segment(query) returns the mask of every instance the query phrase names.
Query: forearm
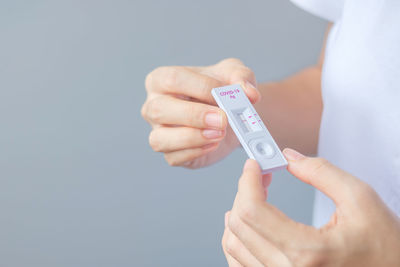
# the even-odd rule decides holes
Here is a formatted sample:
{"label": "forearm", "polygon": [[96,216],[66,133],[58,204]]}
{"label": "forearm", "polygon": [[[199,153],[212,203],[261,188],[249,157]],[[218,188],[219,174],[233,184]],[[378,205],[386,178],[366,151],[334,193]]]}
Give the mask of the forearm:
{"label": "forearm", "polygon": [[281,148],[290,147],[298,150],[306,154],[315,154],[317,150],[319,130],[322,111],[321,86],[321,65],[308,68],[280,82],[268,83],[259,84],[259,89],[262,96],[261,100],[256,104],[256,108],[271,133],[278,144]]}

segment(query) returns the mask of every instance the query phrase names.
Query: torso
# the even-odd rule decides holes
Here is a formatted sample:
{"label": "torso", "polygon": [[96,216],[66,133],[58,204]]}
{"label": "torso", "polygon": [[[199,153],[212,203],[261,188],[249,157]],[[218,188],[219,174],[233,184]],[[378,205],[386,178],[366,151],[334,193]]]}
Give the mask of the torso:
{"label": "torso", "polygon": [[[349,172],[370,184],[379,194],[388,206],[400,216],[400,0],[344,0],[340,15],[335,22],[328,39],[322,79],[322,91],[324,107],[320,131],[319,156],[324,157],[339,167]],[[328,221],[335,208],[332,202],[321,193],[317,191],[314,212],[314,225],[319,226]]]}

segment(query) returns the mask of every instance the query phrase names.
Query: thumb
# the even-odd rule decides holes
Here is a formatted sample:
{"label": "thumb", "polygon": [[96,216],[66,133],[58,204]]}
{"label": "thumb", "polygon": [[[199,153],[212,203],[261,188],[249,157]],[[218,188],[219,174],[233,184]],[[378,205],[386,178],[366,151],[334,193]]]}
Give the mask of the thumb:
{"label": "thumb", "polygon": [[219,77],[226,81],[227,81],[231,84],[240,84],[242,87],[245,93],[249,99],[253,104],[259,101],[261,97],[261,95],[257,88],[257,83],[256,78],[254,73],[251,69],[244,65],[242,61],[238,59],[234,58],[229,58],[219,62],[215,66]]}
{"label": "thumb", "polygon": [[240,84],[242,87],[245,93],[249,99],[252,104],[254,104],[261,100],[261,95],[258,89],[256,88],[257,84],[255,80],[244,80],[244,79],[239,77],[239,78],[234,79],[233,78],[231,83],[234,84]]}
{"label": "thumb", "polygon": [[266,191],[265,187],[269,184],[271,175],[269,174],[263,176],[261,172],[260,168],[257,162],[252,159],[248,159],[244,166],[242,175],[239,181],[238,194],[246,198],[259,201],[266,201]]}
{"label": "thumb", "polygon": [[296,177],[304,182],[309,184],[321,191],[334,201],[337,204],[347,202],[352,199],[354,195],[353,192],[362,182],[355,177],[338,168],[323,158],[315,158],[307,157],[294,150],[286,148],[283,152],[288,161],[288,171]]}

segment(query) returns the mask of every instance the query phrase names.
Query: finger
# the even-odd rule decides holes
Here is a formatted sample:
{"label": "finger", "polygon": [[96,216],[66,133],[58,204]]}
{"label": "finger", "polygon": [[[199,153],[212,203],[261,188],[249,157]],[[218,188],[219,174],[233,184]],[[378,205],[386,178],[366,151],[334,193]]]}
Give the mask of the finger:
{"label": "finger", "polygon": [[242,190],[247,190],[252,191],[251,195],[247,195],[250,197],[260,201],[265,201],[265,188],[263,184],[263,180],[260,167],[256,161],[252,159],[248,159],[245,164],[244,166],[242,175],[239,181],[239,190],[244,189]]}
{"label": "finger", "polygon": [[229,254],[225,253],[224,253],[226,257],[228,264],[229,267],[243,267],[240,263],[231,256]]}
{"label": "finger", "polygon": [[220,81],[209,76],[201,74],[186,67],[176,66],[171,67],[160,67],[151,72],[146,78],[146,88],[154,92],[165,94],[165,93],[182,95],[194,98],[210,104],[216,104],[211,94],[211,90],[222,85]]}
{"label": "finger", "polygon": [[242,266],[263,266],[248,250],[240,241],[229,229],[230,228],[225,228],[223,240],[223,245],[224,253],[227,259],[231,257],[230,261],[234,264],[238,263]]}
{"label": "finger", "polygon": [[[246,248],[247,252],[257,259],[257,261],[261,263],[265,266],[278,266],[282,267],[286,266],[290,266],[288,258],[276,247],[262,236],[249,227],[249,226],[242,222],[235,212],[233,209],[228,220],[228,229],[235,229],[235,231],[230,232],[238,239],[237,243]],[[233,249],[236,249],[237,244],[233,244]]]}
{"label": "finger", "polygon": [[228,264],[229,267],[242,267],[242,265],[226,251],[225,246],[226,248],[226,241],[228,233],[226,227],[225,229],[222,240],[222,246],[224,254],[227,260]]}
{"label": "finger", "polygon": [[220,108],[210,105],[209,105],[187,101],[170,96],[163,95],[154,97],[148,100],[143,111],[143,115],[148,121],[159,124],[170,125],[179,125],[205,129],[207,128],[223,130],[227,127],[227,118],[225,113]]}
{"label": "finger", "polygon": [[285,148],[283,152],[289,162],[288,169],[289,172],[304,182],[309,184],[321,191],[333,200],[338,205],[342,203],[351,203],[354,198],[354,190],[363,185],[363,183],[353,176],[331,164],[327,160],[320,158],[313,158],[307,157],[294,150]]}
{"label": "finger", "polygon": [[250,100],[253,104],[259,100],[261,96],[258,90],[256,89],[257,85],[256,79],[253,71],[244,65],[239,59],[233,58],[223,60],[212,67],[217,74],[218,78],[222,80],[229,81],[230,84],[234,84],[239,83],[243,88],[246,94]]}
{"label": "finger", "polygon": [[[294,222],[283,213],[271,205],[265,202],[264,191],[261,179],[261,172],[257,164],[254,160],[248,160],[245,165],[242,176],[239,181],[238,192],[234,204],[234,210],[240,219],[251,228],[265,238],[279,249],[284,250],[289,247],[288,244],[297,244],[301,246],[305,240],[312,240],[315,236],[315,229],[311,227]],[[242,241],[240,230],[236,229],[231,229]]]}
{"label": "finger", "polygon": [[226,246],[226,240],[228,233],[227,229],[230,212],[229,210],[227,213],[226,211],[224,218],[224,222],[225,228],[222,240],[222,245],[223,251],[228,263],[229,267],[241,267],[242,265],[228,253],[227,252],[225,248]]}
{"label": "finger", "polygon": [[153,129],[149,136],[149,142],[154,151],[167,153],[191,148],[195,148],[202,147],[208,144],[219,142],[223,139],[225,135],[225,131],[212,129],[200,129],[185,127],[158,127]]}
{"label": "finger", "polygon": [[231,211],[227,211],[225,214],[224,219],[224,224],[225,228],[228,227],[228,222]]}
{"label": "finger", "polygon": [[183,150],[166,153],[164,155],[165,158],[168,163],[172,166],[184,166],[190,168],[194,168],[197,166],[192,166],[191,164],[193,160],[205,155],[206,154],[213,151],[217,149],[219,145],[219,143],[212,143],[199,148],[185,149]]}

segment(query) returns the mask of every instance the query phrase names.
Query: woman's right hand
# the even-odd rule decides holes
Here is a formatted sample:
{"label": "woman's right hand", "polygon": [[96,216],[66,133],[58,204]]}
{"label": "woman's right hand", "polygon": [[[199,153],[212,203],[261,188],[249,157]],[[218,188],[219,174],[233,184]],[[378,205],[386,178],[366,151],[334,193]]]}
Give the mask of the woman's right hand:
{"label": "woman's right hand", "polygon": [[182,166],[190,168],[197,168],[209,165],[223,158],[238,146],[239,142],[228,124],[226,115],[216,104],[211,94],[211,89],[217,87],[236,83],[241,84],[246,94],[253,104],[259,100],[260,95],[256,88],[256,80],[253,72],[239,60],[230,58],[208,67],[187,67],[179,66],[159,67],[147,75],[145,83],[147,92],[147,98],[141,110],[142,116],[151,124],[153,129],[149,136],[149,143],[156,152],[163,152],[168,163],[173,166]]}

